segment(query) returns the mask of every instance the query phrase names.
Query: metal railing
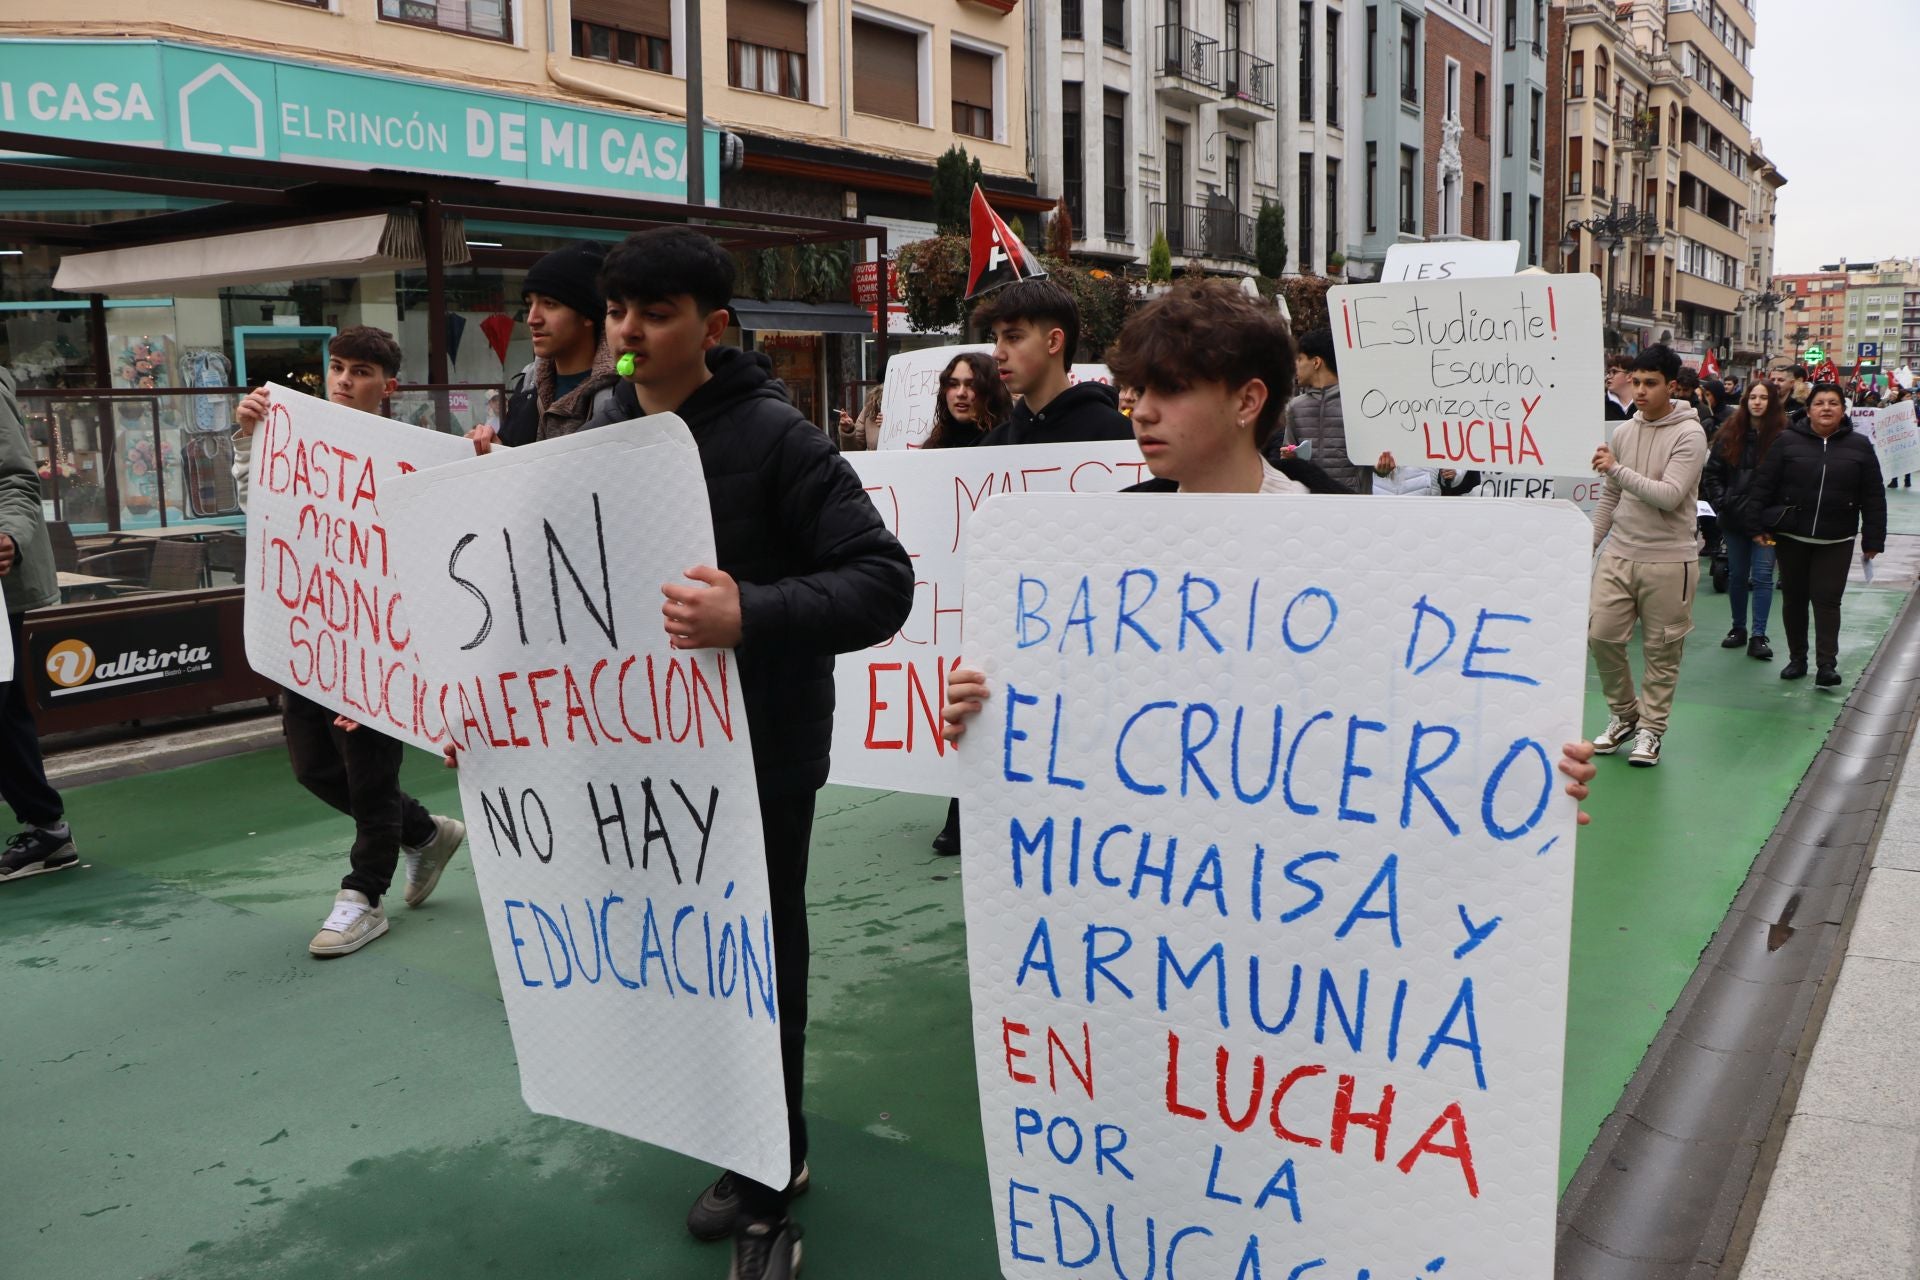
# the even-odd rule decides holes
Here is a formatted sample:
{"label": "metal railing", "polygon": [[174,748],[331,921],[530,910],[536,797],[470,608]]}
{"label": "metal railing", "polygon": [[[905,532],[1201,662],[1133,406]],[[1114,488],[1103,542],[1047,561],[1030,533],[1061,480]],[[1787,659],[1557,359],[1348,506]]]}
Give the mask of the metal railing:
{"label": "metal railing", "polygon": [[1612,302],[1614,313],[1621,316],[1650,316],[1654,314],[1653,295],[1616,287],[1612,292]]}
{"label": "metal railing", "polygon": [[1254,219],[1225,204],[1200,206],[1154,203],[1149,206],[1154,229],[1165,234],[1170,249],[1174,255],[1251,262],[1254,258]]}
{"label": "metal railing", "polygon": [[1272,109],[1275,104],[1275,67],[1273,63],[1254,56],[1244,50],[1227,50],[1224,59],[1224,83],[1221,91],[1228,97],[1238,99],[1266,109]]}
{"label": "metal railing", "polygon": [[1214,89],[1220,87],[1219,42],[1188,27],[1168,24],[1156,29],[1159,51],[1158,71],[1162,74]]}

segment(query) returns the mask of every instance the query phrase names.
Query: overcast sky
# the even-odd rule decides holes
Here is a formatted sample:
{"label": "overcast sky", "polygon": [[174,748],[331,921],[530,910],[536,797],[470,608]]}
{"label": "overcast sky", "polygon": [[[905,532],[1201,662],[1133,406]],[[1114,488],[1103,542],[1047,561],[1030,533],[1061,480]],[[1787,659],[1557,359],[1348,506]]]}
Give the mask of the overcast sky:
{"label": "overcast sky", "polygon": [[1915,65],[1914,0],[1760,0],[1756,7],[1753,133],[1789,182],[1779,194],[1775,270],[1784,273],[1812,271],[1845,255],[1852,262],[1920,255],[1920,173],[1900,159],[1899,137],[1907,130],[1919,68]]}

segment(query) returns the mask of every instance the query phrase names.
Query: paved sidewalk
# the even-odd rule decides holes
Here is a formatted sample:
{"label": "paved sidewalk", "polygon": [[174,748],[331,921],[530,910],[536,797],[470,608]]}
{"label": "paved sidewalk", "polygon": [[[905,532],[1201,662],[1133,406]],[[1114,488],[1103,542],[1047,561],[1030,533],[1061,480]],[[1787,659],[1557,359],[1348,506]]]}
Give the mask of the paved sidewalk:
{"label": "paved sidewalk", "polygon": [[1907,766],[1896,782],[1842,965],[1740,1275],[1742,1280],[1900,1280],[1920,1276],[1920,1093],[1915,1074],[1920,1058],[1920,770]]}

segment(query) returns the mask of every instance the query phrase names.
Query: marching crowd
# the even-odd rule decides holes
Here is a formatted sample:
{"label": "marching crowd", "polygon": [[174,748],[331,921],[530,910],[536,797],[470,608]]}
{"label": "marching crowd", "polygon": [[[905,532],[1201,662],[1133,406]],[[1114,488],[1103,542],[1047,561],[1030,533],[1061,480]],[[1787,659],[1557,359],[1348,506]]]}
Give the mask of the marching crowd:
{"label": "marching crowd", "polygon": [[[709,237],[671,227],[633,236],[609,252],[584,244],[556,251],[528,273],[526,304],[535,353],[493,424],[472,432],[476,451],[515,447],[652,413],[675,412],[690,425],[708,483],[718,560],[660,588],[662,625],[676,647],[736,649],[754,752],[770,884],[793,1169],[785,1187],[724,1173],[693,1204],[686,1226],[698,1239],[733,1239],[732,1278],[784,1280],[798,1268],[802,1244],[788,1207],[810,1185],[802,1093],[808,960],[805,883],[816,794],[828,774],[835,657],[894,635],[913,604],[913,568],[838,450],[872,446],[878,430],[878,394],[827,433],[790,405],[765,356],[724,345],[735,264]],[[1711,503],[1725,551],[1733,625],[1724,643],[1765,660],[1776,569],[1789,658],[1780,675],[1836,686],[1840,598],[1856,542],[1869,560],[1885,547],[1886,495],[1872,444],[1850,426],[1843,389],[1784,369],[1741,390],[1688,375],[1671,349],[1658,345],[1610,368],[1605,391],[1612,436],[1592,457],[1606,488],[1595,514],[1589,641],[1611,715],[1592,742],[1567,745],[1560,764],[1570,796],[1585,799],[1594,754],[1630,749],[1633,764],[1658,765],[1700,580],[1699,496]],[[1069,380],[1081,328],[1072,295],[1045,279],[1021,279],[988,295],[973,318],[993,352],[957,355],[942,372],[928,449],[1135,439],[1153,476],[1134,493],[1469,494],[1480,475],[1347,457],[1334,338],[1325,329],[1294,336],[1277,310],[1219,282],[1184,282],[1133,314],[1107,357],[1114,388]],[[465,837],[459,821],[433,815],[400,788],[401,745],[288,693],[282,708],[294,779],[355,823],[347,874],[311,950],[317,956],[350,955],[389,929],[384,900],[404,861],[403,902],[424,903]],[[72,867],[78,858],[58,795],[47,783],[30,710],[17,677],[0,704],[0,790],[25,828],[0,857],[0,880]],[[10,382],[0,370],[0,568],[19,662],[20,613],[57,599],[38,485]],[[356,327],[332,339],[327,392],[333,401],[374,413],[394,388],[401,354],[390,334]],[[991,693],[992,672],[954,671],[942,715],[953,741]],[[266,408],[265,392],[253,392],[238,408],[236,477],[245,485],[250,436]],[[1644,668],[1637,688],[1626,651],[1636,625],[1642,632]],[[935,847],[959,852],[957,807]]]}

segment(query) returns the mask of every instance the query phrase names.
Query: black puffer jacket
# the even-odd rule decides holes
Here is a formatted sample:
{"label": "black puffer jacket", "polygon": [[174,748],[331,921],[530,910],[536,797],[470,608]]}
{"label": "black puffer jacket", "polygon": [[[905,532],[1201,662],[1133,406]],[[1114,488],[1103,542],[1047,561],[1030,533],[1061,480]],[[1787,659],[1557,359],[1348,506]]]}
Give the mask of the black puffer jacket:
{"label": "black puffer jacket", "polygon": [[1711,446],[1701,479],[1701,496],[1713,509],[1721,529],[1728,532],[1749,536],[1765,532],[1758,509],[1752,505],[1754,477],[1763,458],[1757,427],[1749,423],[1745,431],[1738,463],[1729,462],[1716,440]]}
{"label": "black puffer jacket", "polygon": [[[914,573],[906,551],[886,528],[855,474],[827,437],[788,402],[765,355],[722,346],[707,354],[712,378],[677,409],[698,446],[709,494],[718,565],[739,583],[744,633],[737,655],[759,786],[763,792],[815,791],[827,778],[835,696],[834,655],[865,648],[894,634],[910,615]],[[643,416],[633,386],[620,381],[613,406],[585,424],[589,428]]]}
{"label": "black puffer jacket", "polygon": [[1128,418],[1118,412],[1116,390],[1104,384],[1089,382],[1069,386],[1037,413],[1030,411],[1023,400],[1016,405],[1011,416],[978,442],[983,446],[1071,443],[1104,440],[1132,440],[1134,431]]}
{"label": "black puffer jacket", "polygon": [[1877,553],[1884,550],[1887,528],[1886,494],[1878,459],[1869,440],[1844,419],[1832,436],[1822,440],[1805,419],[1794,419],[1765,456],[1753,480],[1751,508],[1758,512],[1762,527],[1773,533],[1820,539],[1850,538],[1859,532],[1863,551]]}

